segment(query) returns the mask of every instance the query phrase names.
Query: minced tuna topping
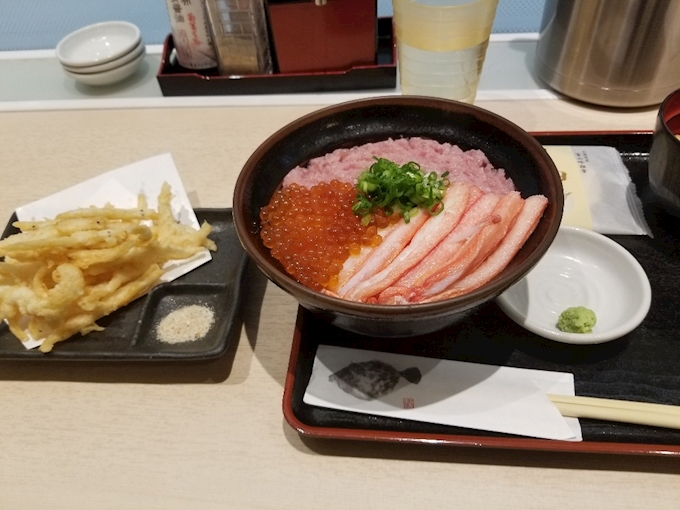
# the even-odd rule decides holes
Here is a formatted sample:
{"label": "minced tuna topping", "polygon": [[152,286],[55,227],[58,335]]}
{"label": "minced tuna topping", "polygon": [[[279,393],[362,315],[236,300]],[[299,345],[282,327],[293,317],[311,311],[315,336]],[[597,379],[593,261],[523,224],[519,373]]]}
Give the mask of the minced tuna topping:
{"label": "minced tuna topping", "polygon": [[415,160],[424,170],[436,172],[440,175],[448,171],[450,181],[462,181],[476,186],[486,192],[503,194],[516,190],[513,182],[505,174],[504,169],[495,169],[482,151],[476,149],[464,151],[456,145],[415,137],[414,138],[390,139],[346,149],[338,149],[326,155],[310,160],[307,165],[294,168],[288,173],[283,182],[284,187],[294,183],[307,187],[311,187],[321,182],[330,182],[334,180],[356,184],[359,175],[374,163],[376,157],[387,159],[401,165]]}

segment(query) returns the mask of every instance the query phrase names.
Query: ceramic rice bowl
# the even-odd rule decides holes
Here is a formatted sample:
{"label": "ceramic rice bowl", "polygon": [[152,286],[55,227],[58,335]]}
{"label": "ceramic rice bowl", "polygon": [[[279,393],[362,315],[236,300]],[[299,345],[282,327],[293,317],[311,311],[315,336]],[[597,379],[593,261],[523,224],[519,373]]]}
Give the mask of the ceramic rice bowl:
{"label": "ceramic rice bowl", "polygon": [[[383,337],[404,337],[430,333],[462,321],[477,309],[492,300],[528,273],[550,246],[559,228],[563,209],[563,188],[555,165],[541,145],[529,134],[504,118],[478,107],[453,101],[425,97],[393,96],[348,102],[316,111],[293,122],[276,132],[257,148],[245,164],[236,183],[233,201],[233,213],[237,235],[249,256],[271,281],[294,297],[304,307],[318,316],[341,328],[360,334]],[[340,148],[348,148],[370,142],[403,137],[422,137],[457,145],[464,150],[476,148],[484,152],[494,167],[504,169],[524,198],[538,193],[548,197],[548,205],[534,232],[507,267],[496,277],[472,292],[455,298],[429,303],[402,305],[384,305],[360,303],[332,297],[307,288],[290,277],[261,241],[259,211],[267,204],[286,174],[296,166]]]}

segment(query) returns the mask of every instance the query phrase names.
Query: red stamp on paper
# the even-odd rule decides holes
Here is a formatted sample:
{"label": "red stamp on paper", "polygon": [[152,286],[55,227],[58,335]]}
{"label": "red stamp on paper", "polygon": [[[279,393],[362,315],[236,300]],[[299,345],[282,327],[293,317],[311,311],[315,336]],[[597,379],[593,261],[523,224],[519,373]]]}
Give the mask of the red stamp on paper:
{"label": "red stamp on paper", "polygon": [[412,409],[415,407],[415,403],[413,398],[403,398],[403,408],[406,409]]}

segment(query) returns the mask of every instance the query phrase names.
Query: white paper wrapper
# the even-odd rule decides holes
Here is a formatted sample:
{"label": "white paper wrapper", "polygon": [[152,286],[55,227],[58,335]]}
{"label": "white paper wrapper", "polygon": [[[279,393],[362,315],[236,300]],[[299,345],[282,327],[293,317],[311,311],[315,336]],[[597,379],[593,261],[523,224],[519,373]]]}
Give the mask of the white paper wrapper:
{"label": "white paper wrapper", "polygon": [[[44,198],[20,207],[16,210],[17,218],[21,221],[40,220],[54,218],[57,214],[77,208],[84,208],[92,206],[102,207],[108,204],[122,208],[133,208],[137,206],[137,198],[140,193],[145,195],[150,208],[156,209],[161,188],[165,181],[170,185],[173,196],[171,203],[173,214],[179,222],[198,229],[200,226],[187,195],[176,167],[170,154],[162,154],[105,173]],[[206,249],[191,258],[180,261],[169,261],[165,267],[172,267],[160,278],[164,282],[169,282],[212,260],[210,252]],[[29,349],[37,347],[41,344],[42,340],[31,340],[22,344]]]}
{"label": "white paper wrapper", "polygon": [[636,188],[624,163],[619,152],[614,147],[600,146],[545,146],[546,150],[552,158],[561,174],[565,191],[565,203],[562,224],[589,229],[604,234],[653,235],[645,220],[641,201],[637,195]]}
{"label": "white paper wrapper", "polygon": [[[317,406],[369,414],[540,438],[571,441],[582,441],[580,425],[577,419],[563,417],[546,394],[574,395],[573,374],[487,365],[320,345],[315,356],[311,379],[303,398],[304,403]],[[357,397],[351,386],[337,382],[348,374],[337,374],[344,370],[360,374],[360,369],[348,368],[352,364],[378,360],[387,364],[398,374],[416,367],[422,376],[419,382],[413,384],[401,375],[398,384],[389,392],[378,398],[367,400]]]}
{"label": "white paper wrapper", "polygon": [[589,203],[595,231],[607,234],[632,234],[653,236],[644,218],[641,201],[637,195],[636,188],[630,177],[628,170],[624,164],[618,151],[612,147],[573,146],[572,149],[580,166],[584,169],[582,173],[584,184],[588,191]]}

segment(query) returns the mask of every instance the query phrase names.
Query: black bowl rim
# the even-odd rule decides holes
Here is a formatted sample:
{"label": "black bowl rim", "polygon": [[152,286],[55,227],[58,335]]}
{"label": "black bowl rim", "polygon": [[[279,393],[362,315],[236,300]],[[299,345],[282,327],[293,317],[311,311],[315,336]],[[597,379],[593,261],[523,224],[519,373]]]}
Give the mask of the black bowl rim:
{"label": "black bowl rim", "polygon": [[[676,135],[669,127],[668,122],[680,114],[680,89],[673,92],[666,97],[661,104],[658,111],[657,116],[661,126],[666,135],[671,137],[673,143],[680,145],[680,139],[676,137]],[[672,108],[672,112],[666,111],[670,108]]]}
{"label": "black bowl rim", "polygon": [[[298,118],[279,129],[262,142],[245,163],[237,179],[233,199],[233,215],[237,234],[245,250],[258,266],[272,282],[292,295],[305,307],[321,309],[333,313],[343,313],[350,316],[378,319],[397,318],[402,319],[434,318],[468,310],[494,298],[526,275],[541,258],[554,240],[561,222],[564,200],[559,173],[553,161],[540,143],[526,131],[511,121],[495,113],[477,106],[452,100],[423,96],[380,96],[349,101],[322,108]],[[382,105],[424,106],[458,112],[474,113],[480,120],[501,126],[540,159],[539,163],[545,166],[556,190],[554,199],[556,215],[545,236],[523,263],[514,273],[496,277],[479,288],[458,297],[427,303],[392,305],[369,304],[346,300],[315,291],[301,284],[259,254],[249,235],[243,212],[244,208],[243,192],[248,180],[248,172],[272,145],[300,127],[330,115],[350,110]]]}

